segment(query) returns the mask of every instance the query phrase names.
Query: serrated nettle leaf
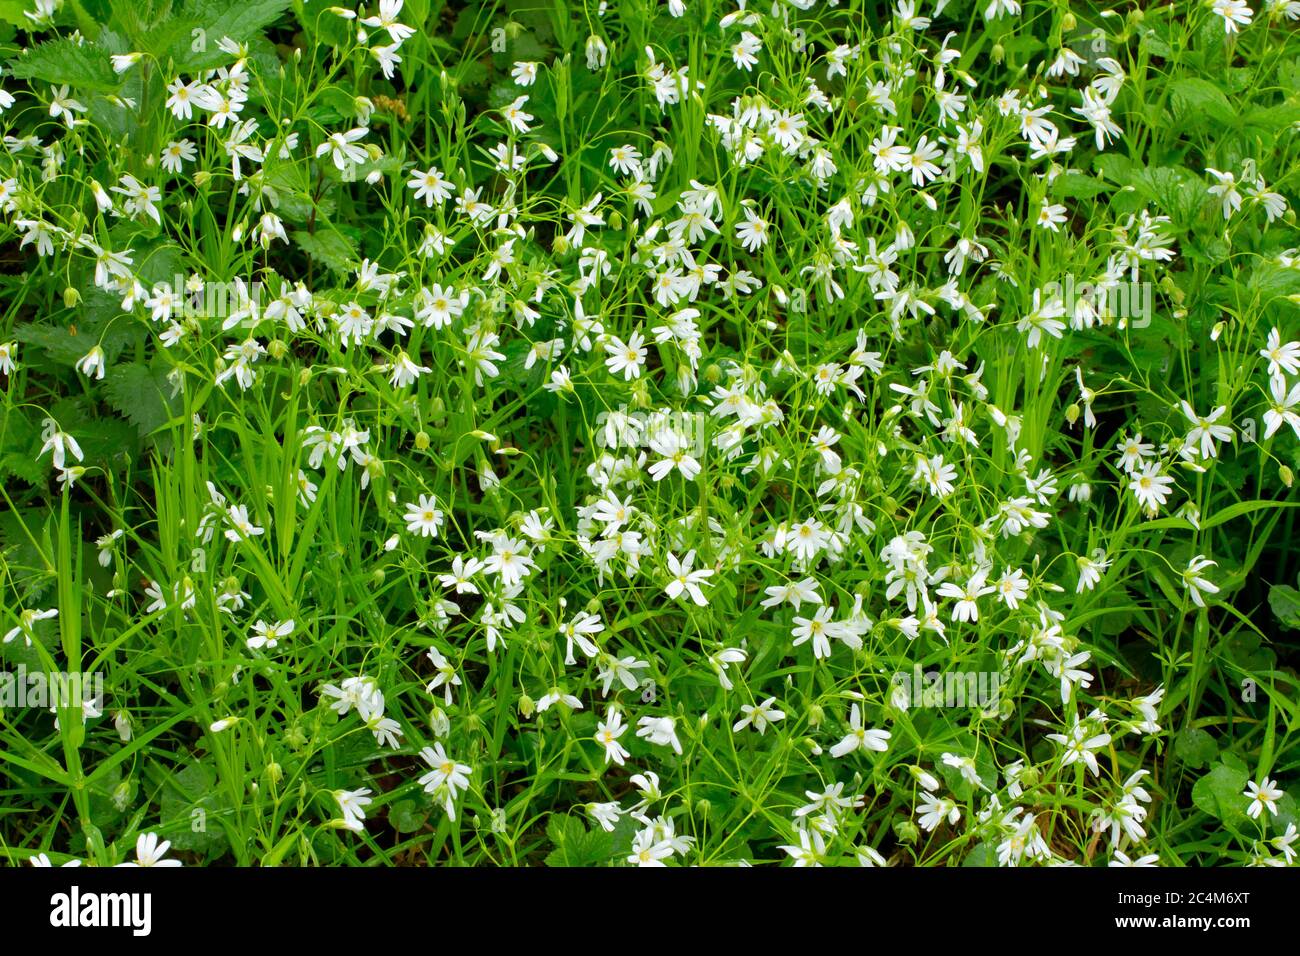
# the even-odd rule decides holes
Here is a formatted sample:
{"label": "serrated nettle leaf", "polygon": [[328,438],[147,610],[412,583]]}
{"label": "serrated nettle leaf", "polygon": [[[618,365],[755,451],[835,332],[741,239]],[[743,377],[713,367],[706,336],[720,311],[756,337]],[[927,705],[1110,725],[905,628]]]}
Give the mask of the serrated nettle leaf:
{"label": "serrated nettle leaf", "polygon": [[67,85],[82,91],[112,92],[119,88],[121,81],[111,67],[110,56],[117,51],[105,45],[62,38],[48,41],[27,49],[8,63],[8,71],[14,78],[55,85]]}
{"label": "serrated nettle leaf", "polygon": [[137,427],[141,437],[145,437],[168,422],[174,417],[179,406],[171,397],[174,388],[167,381],[167,373],[162,367],[151,367],[136,363],[114,365],[105,378],[103,390],[109,404]]}
{"label": "serrated nettle leaf", "polygon": [[1213,82],[1195,76],[1173,81],[1168,88],[1176,120],[1193,124],[1201,124],[1207,121],[1224,126],[1235,125],[1239,116],[1222,90]]}
{"label": "serrated nettle leaf", "polygon": [[230,59],[220,46],[222,41],[228,39],[236,44],[247,43],[280,17],[292,5],[289,0],[185,0],[174,12],[175,22],[158,27],[147,38],[162,62],[170,62],[178,73],[191,73],[203,69],[212,69]]}
{"label": "serrated nettle leaf", "polygon": [[313,260],[338,273],[347,273],[359,259],[355,246],[341,231],[324,225],[316,231],[297,230],[293,234],[294,242]]}

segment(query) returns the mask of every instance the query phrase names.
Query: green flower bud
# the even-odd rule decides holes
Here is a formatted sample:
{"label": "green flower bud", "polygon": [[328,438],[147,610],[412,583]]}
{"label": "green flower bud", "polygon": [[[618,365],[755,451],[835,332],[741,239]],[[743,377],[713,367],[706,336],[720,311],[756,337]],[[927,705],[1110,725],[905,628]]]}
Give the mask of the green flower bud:
{"label": "green flower bud", "polygon": [[915,843],[919,837],[919,830],[915,823],[908,819],[902,819],[895,822],[893,829],[896,836],[900,842],[911,844]]}
{"label": "green flower bud", "polygon": [[808,724],[810,728],[817,728],[824,722],[825,716],[825,711],[820,705],[815,703],[810,705],[807,709]]}

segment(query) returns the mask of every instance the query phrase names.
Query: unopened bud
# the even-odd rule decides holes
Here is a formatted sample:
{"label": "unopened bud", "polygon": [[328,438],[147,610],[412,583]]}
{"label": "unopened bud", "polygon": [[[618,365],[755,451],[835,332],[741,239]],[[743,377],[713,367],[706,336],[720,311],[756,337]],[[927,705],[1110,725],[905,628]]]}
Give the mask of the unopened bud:
{"label": "unopened bud", "polygon": [[814,703],[807,708],[807,714],[808,724],[810,728],[817,728],[822,724],[825,718],[825,713],[823,708],[818,704]]}

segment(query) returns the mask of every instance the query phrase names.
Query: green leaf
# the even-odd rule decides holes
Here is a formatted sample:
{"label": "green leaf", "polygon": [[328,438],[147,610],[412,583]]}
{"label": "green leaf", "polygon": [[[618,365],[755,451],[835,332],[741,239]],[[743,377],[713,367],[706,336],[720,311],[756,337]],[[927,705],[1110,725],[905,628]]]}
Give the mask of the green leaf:
{"label": "green leaf", "polygon": [[161,798],[161,819],[167,835],[175,849],[215,855],[226,850],[227,842],[224,832],[216,819],[224,804],[219,797],[214,774],[204,763],[194,761],[170,778]]}
{"label": "green leaf", "polygon": [[1118,153],[1104,153],[1094,158],[1093,163],[1094,168],[1106,179],[1120,186],[1129,185],[1135,174],[1137,167],[1129,158]]}
{"label": "green leaf", "polygon": [[0,477],[12,474],[35,486],[41,481],[46,473],[47,465],[36,460],[40,445],[38,429],[21,408],[11,406],[6,408],[0,408]]}
{"label": "green leaf", "polygon": [[267,26],[275,22],[291,5],[289,0],[189,0],[173,13],[173,19],[156,27],[146,35],[146,44],[165,63],[169,58],[177,71],[188,72],[213,67],[229,61],[231,57],[218,46],[223,37],[239,43],[247,43],[253,39]]}
{"label": "green leaf", "polygon": [[113,367],[104,381],[104,392],[109,404],[136,426],[142,437],[151,433],[174,417],[166,395],[170,389],[166,382],[165,373],[160,369],[153,369],[137,362]]}
{"label": "green leaf", "polygon": [[98,324],[92,321],[88,327],[79,328],[29,324],[14,327],[14,337],[24,343],[33,345],[45,351],[52,360],[70,368],[83,358],[91,348],[98,344],[102,346],[109,363],[113,361],[120,352],[137,334],[133,328],[120,324],[102,336],[93,327]]}
{"label": "green leaf", "polygon": [[20,27],[30,28],[34,26],[31,20],[24,16],[25,11],[32,9],[32,5],[22,0],[0,0],[0,21]]}
{"label": "green leaf", "polygon": [[1097,177],[1089,176],[1076,171],[1069,171],[1058,177],[1053,184],[1053,191],[1058,198],[1080,198],[1085,199],[1092,198],[1100,194],[1111,192],[1113,188]]}
{"label": "green leaf", "polygon": [[1174,744],[1174,754],[1190,768],[1199,769],[1208,766],[1218,753],[1218,747],[1212,735],[1200,728],[1186,728],[1177,735]]}
{"label": "green leaf", "polygon": [[1241,516],[1256,511],[1272,508],[1289,508],[1300,507],[1300,502],[1292,502],[1263,499],[1238,502],[1217,512],[1210,518],[1201,522],[1201,530],[1208,530]]}
{"label": "green leaf", "polygon": [[991,867],[997,866],[997,854],[993,844],[986,842],[982,842],[972,849],[962,862],[961,866],[974,868]]}
{"label": "green leaf", "polygon": [[1153,199],[1163,211],[1169,214],[1176,226],[1183,228],[1194,219],[1208,193],[1207,188],[1198,176],[1184,167],[1154,167],[1137,172],[1133,178],[1133,185]]}
{"label": "green leaf", "polygon": [[1191,76],[1170,84],[1169,90],[1175,120],[1195,125],[1201,124],[1204,119],[1208,119],[1220,125],[1231,126],[1235,122],[1236,112],[1224,93],[1214,84],[1207,80]]}
{"label": "green leaf", "polygon": [[355,245],[340,232],[332,229],[321,229],[314,233],[310,233],[304,230],[297,230],[292,233],[293,239],[309,257],[333,271],[346,274],[358,258]]}
{"label": "green leaf", "polygon": [[106,92],[116,90],[121,82],[112,69],[109,50],[97,44],[76,42],[68,37],[37,44],[9,63],[13,77],[57,85],[68,85],[79,89]]}
{"label": "green leaf", "polygon": [[1215,765],[1209,774],[1199,779],[1193,787],[1192,795],[1193,803],[1204,812],[1223,822],[1239,822],[1245,819],[1248,800],[1244,795],[1249,776],[1244,770],[1232,768],[1221,763]]}
{"label": "green leaf", "polygon": [[1268,600],[1271,609],[1282,625],[1290,629],[1300,628],[1300,591],[1293,587],[1283,584],[1270,587]]}
{"label": "green leaf", "polygon": [[43,509],[24,509],[20,511],[0,510],[0,565],[4,566],[22,602],[29,605],[37,602],[55,581],[54,569],[48,556],[54,552],[48,531],[47,514]]}
{"label": "green leaf", "polygon": [[1223,647],[1228,658],[1249,673],[1259,673],[1273,669],[1276,664],[1276,654],[1269,648],[1262,645],[1262,639],[1259,634],[1242,630],[1232,635],[1223,642]]}
{"label": "green leaf", "polygon": [[547,834],[556,847],[546,858],[546,865],[554,867],[576,867],[591,866],[607,862],[613,850],[613,835],[601,829],[589,831],[580,820],[566,815],[555,813],[548,819]]}
{"label": "green leaf", "polygon": [[406,833],[418,831],[425,825],[429,815],[429,811],[414,800],[400,800],[390,806],[388,810],[388,820],[397,832]]}

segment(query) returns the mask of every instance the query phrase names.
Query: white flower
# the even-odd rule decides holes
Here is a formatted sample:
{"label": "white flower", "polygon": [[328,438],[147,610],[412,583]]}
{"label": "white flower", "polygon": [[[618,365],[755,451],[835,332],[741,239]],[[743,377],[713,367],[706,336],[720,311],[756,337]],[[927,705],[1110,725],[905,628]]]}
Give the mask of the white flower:
{"label": "white flower", "polygon": [[1247,26],[1252,22],[1253,12],[1246,4],[1245,0],[1208,0],[1207,4],[1213,12],[1223,18],[1225,33],[1230,34],[1237,32],[1243,26]]}
{"label": "white flower", "polygon": [[1146,463],[1140,472],[1131,478],[1130,486],[1139,503],[1148,513],[1153,514],[1167,502],[1173,479],[1162,472],[1161,466],[1157,463]]}
{"label": "white flower", "polygon": [[50,450],[53,464],[56,469],[65,469],[66,455],[69,451],[78,462],[82,461],[84,456],[79,445],[73,436],[60,430],[57,424],[51,419],[46,418],[42,431],[43,443],[37,457],[38,459]]}
{"label": "white flower", "polygon": [[174,173],[180,173],[185,162],[195,162],[197,155],[194,143],[188,139],[178,141],[170,141],[163,150],[160,159],[161,164],[165,170]]}
{"label": "white flower", "polygon": [[261,527],[254,525],[250,519],[247,506],[242,505],[235,505],[228,508],[227,517],[232,527],[225,531],[224,535],[230,542],[237,543],[246,538],[262,535],[265,530]]}
{"label": "white flower", "polygon": [[450,198],[453,192],[451,183],[437,167],[431,167],[425,171],[413,170],[407,187],[416,191],[414,197],[417,200],[423,199],[428,207],[432,207],[436,202],[440,205]]}
{"label": "white flower", "polygon": [[114,72],[120,75],[128,70],[145,55],[143,53],[135,52],[121,55],[113,55],[110,57],[112,66]]}
{"label": "white flower", "polygon": [[1300,439],[1300,412],[1296,412],[1300,404],[1300,381],[1287,390],[1285,378],[1279,375],[1270,378],[1270,400],[1268,409],[1264,412],[1263,419],[1265,423],[1264,439],[1272,437],[1283,424],[1289,424]]}
{"label": "white flower", "polygon": [[[1228,171],[1220,171],[1206,166],[1206,172],[1215,178],[1216,182],[1208,187],[1208,193],[1220,197],[1222,213],[1225,220],[1230,218],[1241,207],[1242,198],[1238,188],[1238,182],[1234,174]],[[1229,4],[1240,0],[1228,0]],[[1232,20],[1228,18],[1227,23],[1232,24]]]}
{"label": "white flower", "polygon": [[1278,812],[1277,801],[1284,795],[1284,791],[1276,787],[1275,782],[1266,777],[1258,784],[1252,781],[1247,783],[1247,790],[1242,794],[1250,800],[1247,810],[1248,815],[1253,819],[1258,818],[1266,807],[1274,817]]}
{"label": "white flower", "polygon": [[756,252],[769,242],[771,229],[767,221],[755,214],[751,208],[745,207],[744,212],[746,218],[744,222],[737,223],[735,228],[737,237],[745,249],[750,252]]}
{"label": "white flower", "polygon": [[1228,412],[1225,406],[1218,406],[1207,416],[1199,416],[1188,402],[1181,401],[1180,410],[1193,426],[1186,436],[1187,446],[1198,446],[1203,458],[1213,458],[1217,456],[1216,441],[1231,442],[1236,434],[1231,427],[1215,423]]}
{"label": "white flower", "polygon": [[1105,732],[1093,733],[1090,728],[1090,720],[1080,720],[1076,714],[1072,719],[1072,723],[1067,734],[1048,734],[1046,738],[1062,745],[1061,765],[1066,766],[1081,760],[1095,777],[1101,772],[1094,753],[1111,742],[1111,735]]}
{"label": "white flower", "polygon": [[1205,569],[1216,566],[1216,562],[1208,559],[1203,555],[1197,555],[1190,560],[1187,568],[1182,573],[1182,582],[1197,606],[1206,607],[1202,594],[1215,594],[1221,589],[1201,574]]}
{"label": "white flower", "polygon": [[295,623],[293,619],[269,624],[259,618],[252,627],[253,636],[246,640],[247,646],[252,649],[274,649],[278,644],[279,639],[290,636],[294,632]]}
{"label": "white flower", "polygon": [[692,548],[681,561],[671,552],[667,554],[666,561],[670,579],[664,590],[669,598],[676,599],[684,593],[698,606],[707,606],[708,602],[700,586],[715,572],[707,568],[692,570],[696,553]]}
{"label": "white flower", "polygon": [[355,832],[360,832],[364,830],[365,809],[373,800],[369,795],[372,791],[366,788],[355,790],[336,790],[333,794],[343,816],[339,823],[342,827]]}
{"label": "white flower", "polygon": [[636,148],[630,145],[624,145],[611,148],[609,166],[621,174],[630,176],[639,177],[642,171],[641,154]]}
{"label": "white flower", "polygon": [[610,335],[605,345],[607,356],[605,363],[610,373],[616,375],[622,372],[626,381],[639,378],[648,353],[645,347],[645,338],[638,332],[634,332],[625,344],[619,337]]}
{"label": "white flower", "polygon": [[538,75],[539,63],[530,61],[516,61],[512,67],[511,75],[517,85],[525,87],[533,85]]}
{"label": "white flower", "polygon": [[1297,828],[1294,823],[1289,823],[1284,834],[1275,837],[1270,841],[1275,848],[1281,850],[1288,865],[1292,864],[1297,856],[1297,852],[1292,846],[1298,839]]}
{"label": "white flower", "polygon": [[1159,854],[1149,854],[1136,858],[1131,858],[1121,850],[1115,848],[1112,852],[1112,858],[1108,863],[1108,867],[1137,867],[1144,868],[1155,867],[1159,865]]}
{"label": "white flower", "polygon": [[675,722],[672,717],[647,717],[639,718],[636,736],[646,739],[649,743],[662,746],[670,746],[678,755],[682,755],[682,748],[676,733]]}
{"label": "white flower", "polygon": [[730,47],[733,61],[737,67],[746,71],[751,71],[754,65],[758,63],[757,53],[761,51],[762,45],[758,37],[748,31],[743,31],[739,40]]}
{"label": "white flower", "polygon": [[742,718],[733,725],[733,732],[738,732],[750,725],[763,736],[768,725],[784,719],[786,714],[775,706],[777,700],[773,697],[769,697],[757,705],[741,705]]}
{"label": "white flower", "polygon": [[859,704],[853,703],[850,712],[850,732],[829,750],[832,756],[838,758],[859,750],[866,752],[870,751],[883,752],[887,750],[891,735],[889,731],[864,728]]}
{"label": "white flower", "polygon": [[1292,341],[1282,343],[1280,330],[1274,326],[1269,332],[1266,348],[1259,350],[1259,355],[1268,360],[1268,375],[1275,378],[1285,373],[1291,375],[1300,374],[1300,342]]}
{"label": "white flower", "polygon": [[825,840],[821,833],[815,830],[799,829],[798,834],[799,845],[785,845],[778,847],[794,859],[794,867],[819,867],[826,851]]}
{"label": "white flower", "polygon": [[939,826],[946,818],[950,825],[954,826],[959,822],[961,815],[961,809],[952,798],[940,797],[933,793],[926,792],[916,808],[918,816],[917,824],[924,830],[930,832]]}
{"label": "white flower", "polygon": [[160,841],[155,833],[144,833],[138,835],[136,846],[136,860],[118,864],[123,867],[178,867],[183,866],[182,861],[163,858],[170,847],[170,841]]}
{"label": "white flower", "polygon": [[627,729],[620,712],[611,704],[607,709],[605,720],[599,723],[594,739],[604,747],[605,760],[606,764],[612,761],[621,766],[624,762],[629,753],[619,742],[619,738]]}
{"label": "white flower", "polygon": [[534,117],[523,109],[529,98],[529,95],[521,95],[501,111],[506,122],[516,133],[527,133],[531,128],[528,124]]}
{"label": "white flower", "polygon": [[315,154],[317,158],[329,155],[337,168],[344,171],[348,166],[364,163],[368,157],[366,149],[355,144],[369,132],[365,127],[358,127],[345,132],[332,134],[318,148]]}
{"label": "white flower", "polygon": [[605,66],[607,62],[608,52],[608,45],[599,37],[591,34],[585,44],[586,64],[589,70],[594,71]]}
{"label": "white flower", "polygon": [[447,755],[441,743],[421,749],[420,756],[432,769],[417,780],[429,794],[435,793],[445,786],[449,801],[453,801],[459,793],[467,789],[472,768],[468,765],[458,763]]}
{"label": "white flower", "polygon": [[606,832],[613,832],[623,812],[617,801],[603,803],[588,803],[585,807],[587,812],[602,828]]}
{"label": "white flower", "polygon": [[405,518],[408,532],[425,537],[437,538],[444,520],[444,514],[438,507],[437,499],[433,496],[421,494],[417,501],[407,504]]}
{"label": "white flower", "polygon": [[654,831],[649,829],[638,832],[634,839],[631,852],[626,861],[641,867],[665,867],[663,860],[672,856],[674,851],[671,843],[665,840],[656,841]]}
{"label": "white flower", "polygon": [[101,346],[95,345],[76,364],[76,369],[89,378],[93,377],[98,380],[103,380],[105,369],[105,356]]}
{"label": "white flower", "polygon": [[1042,227],[1054,232],[1059,232],[1059,228],[1066,220],[1066,207],[1062,204],[1051,204],[1044,202],[1040,208],[1037,224]]}
{"label": "white flower", "polygon": [[18,616],[18,625],[7,631],[3,638],[3,643],[9,644],[20,635],[24,637],[26,646],[31,647],[33,643],[34,632],[33,627],[37,621],[52,619],[58,616],[58,610],[54,608],[40,610],[22,610]]}

